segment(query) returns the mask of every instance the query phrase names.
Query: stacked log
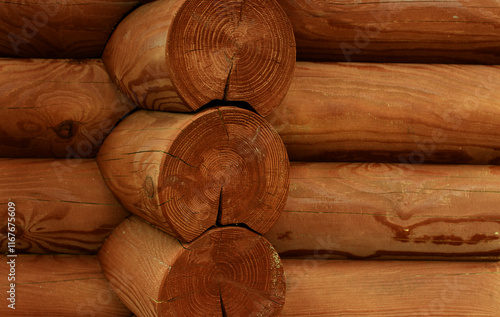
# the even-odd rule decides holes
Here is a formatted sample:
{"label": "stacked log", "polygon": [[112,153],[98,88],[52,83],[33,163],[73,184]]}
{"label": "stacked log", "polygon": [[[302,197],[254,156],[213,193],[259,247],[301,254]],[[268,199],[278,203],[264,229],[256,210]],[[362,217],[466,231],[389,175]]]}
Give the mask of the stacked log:
{"label": "stacked log", "polygon": [[500,64],[500,8],[496,0],[471,0],[423,1],[407,0],[403,1],[367,0],[330,1],[316,0],[277,0],[290,18],[295,33],[298,59],[304,60],[348,62],[384,62],[438,63]]}
{"label": "stacked log", "polygon": [[111,33],[120,20],[131,10],[142,2],[138,0],[125,1],[121,0],[92,1],[88,0],[56,1],[44,1],[38,0],[34,1],[13,0],[0,3],[0,16],[6,17],[0,20],[0,57],[47,58],[99,58]]}
{"label": "stacked log", "polygon": [[236,1],[232,0],[173,0],[169,1],[155,1],[144,5],[135,10],[122,21],[110,38],[103,55],[103,59],[110,73],[121,90],[139,106],[146,109],[184,112],[196,110],[214,100],[249,103],[260,115],[267,115],[282,101],[289,87],[295,63],[295,44],[292,27],[287,17],[275,0]]}
{"label": "stacked log", "polygon": [[0,59],[0,66],[0,90],[0,157],[87,158],[95,156],[104,139],[118,121],[135,107],[114,85],[100,60],[82,60],[10,59]]}
{"label": "stacked log", "polygon": [[[9,241],[7,223],[13,223],[15,230],[15,252],[20,253],[54,253],[77,254],[93,254],[97,253],[105,239],[129,214],[119,203],[107,187],[99,171],[94,159],[78,160],[46,159],[0,159],[0,190],[1,204],[0,220],[3,229],[0,235],[0,251],[7,254]],[[8,208],[10,202],[13,208]],[[9,210],[14,212],[9,216]]]}
{"label": "stacked log", "polygon": [[235,107],[219,107],[205,110],[196,114],[169,113],[140,110],[124,119],[108,137],[99,152],[97,160],[102,173],[110,188],[127,209],[182,241],[191,241],[214,225],[242,224],[259,233],[266,233],[277,220],[285,204],[289,182],[289,165],[286,150],[279,136],[265,120],[253,112]]}
{"label": "stacked log", "polygon": [[105,243],[98,256],[104,273],[119,297],[136,316],[246,316],[250,315],[271,316],[279,316],[284,303],[285,283],[282,264],[272,245],[260,236],[244,228],[232,227],[214,228],[206,232],[191,243],[185,244],[156,229],[134,215],[121,224]]}

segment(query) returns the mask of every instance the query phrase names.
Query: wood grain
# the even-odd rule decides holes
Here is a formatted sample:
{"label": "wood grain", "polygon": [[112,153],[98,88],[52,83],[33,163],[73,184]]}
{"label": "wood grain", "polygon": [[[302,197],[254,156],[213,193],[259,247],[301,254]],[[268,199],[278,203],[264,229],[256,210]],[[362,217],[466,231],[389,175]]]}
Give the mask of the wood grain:
{"label": "wood grain", "polygon": [[120,20],[130,11],[142,2],[137,0],[91,0],[40,1],[10,0],[0,3],[0,57],[47,58],[99,58],[111,33]]}
{"label": "wood grain", "polygon": [[[79,316],[111,317],[130,316],[130,312],[120,301],[111,289],[102,272],[95,256],[57,255],[19,255],[15,258],[9,258],[4,255],[0,255],[0,274],[5,277],[1,285],[2,293],[9,295],[10,283],[15,283],[15,295],[16,299],[15,310],[7,307],[10,302],[4,299],[4,304],[0,306],[0,315],[5,316],[47,316],[56,317]],[[10,273],[10,265],[6,262],[15,259],[15,281],[10,282],[6,279]]]}
{"label": "wood grain", "polygon": [[59,253],[82,254],[97,253],[105,239],[129,214],[119,203],[107,187],[100,174],[95,160],[14,159],[0,159],[0,230],[0,252],[7,253],[7,248],[8,212],[8,202],[15,203],[15,217],[16,253]]}
{"label": "wood grain", "polygon": [[260,233],[267,232],[277,220],[285,204],[289,182],[289,163],[285,148],[279,136],[264,118],[250,111],[234,107],[220,107],[193,114],[187,114],[140,110],[125,118],[106,139],[98,154],[97,160],[100,169],[110,188],[127,209],[170,234],[184,241],[191,241],[217,222],[222,225],[243,224]]}
{"label": "wood grain", "polygon": [[111,37],[103,54],[103,59],[108,70],[120,88],[139,106],[146,109],[185,112],[194,111],[214,100],[229,102],[248,102],[260,115],[267,115],[282,101],[289,87],[295,63],[295,45],[292,27],[286,15],[275,0],[256,0],[252,1],[230,0],[175,0],[171,1],[157,1],[141,6],[123,20]]}
{"label": "wood grain", "polygon": [[233,227],[213,228],[194,241],[184,245],[178,240],[154,228],[134,215],[122,223],[106,241],[98,256],[104,273],[116,293],[132,312],[138,316],[278,316],[283,306],[285,293],[285,282],[282,266],[278,255],[270,243],[257,234],[243,228]]}
{"label": "wood grain", "polygon": [[497,119],[500,114],[500,67],[475,65],[423,65],[401,64],[337,63],[314,63],[302,62],[297,65],[294,79],[289,92],[281,105],[267,118],[283,139],[292,161],[380,162],[409,163],[500,164],[500,125]]}
{"label": "wood grain", "polygon": [[465,262],[385,261],[376,262],[358,261],[318,261],[283,260],[287,281],[287,299],[281,317],[304,316],[357,316],[383,317],[436,316],[466,316],[497,317],[500,303],[500,279],[498,263]]}
{"label": "wood grain", "polygon": [[392,0],[358,0],[336,1],[312,0],[277,0],[291,19],[296,38],[298,60],[354,62],[390,62],[435,63],[500,64],[500,6],[496,0],[448,0],[444,1]]}
{"label": "wood grain", "polygon": [[100,60],[55,60],[33,59],[0,59],[0,157],[29,157],[86,158],[95,156],[103,140],[118,121],[135,107],[114,85]]}
{"label": "wood grain", "polygon": [[319,259],[345,258],[354,259],[438,259],[467,260],[500,260],[500,213],[498,209],[500,202],[500,170],[499,166],[417,165],[366,163],[292,163],[290,191],[286,206],[277,223],[265,236],[283,257],[303,257]]}

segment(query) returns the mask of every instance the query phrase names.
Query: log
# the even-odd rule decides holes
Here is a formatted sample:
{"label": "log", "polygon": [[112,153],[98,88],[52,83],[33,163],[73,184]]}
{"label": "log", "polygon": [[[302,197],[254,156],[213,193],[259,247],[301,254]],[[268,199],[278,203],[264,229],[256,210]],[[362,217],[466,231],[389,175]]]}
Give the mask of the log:
{"label": "log", "polygon": [[278,316],[284,303],[285,289],[285,280],[281,263],[278,255],[270,243],[260,236],[244,228],[232,227],[223,227],[211,229],[189,244],[183,244],[178,240],[154,228],[139,218],[133,216],[121,224],[107,240],[98,255],[104,273],[117,295],[134,314],[141,316]]}
{"label": "log", "polygon": [[306,316],[344,316],[390,316],[394,317],[411,316],[474,316],[497,317],[500,304],[500,294],[498,290],[500,286],[499,263],[468,262],[410,261],[381,261],[377,262],[359,261],[309,261],[286,259],[282,261],[285,269],[287,284],[287,298],[281,317]]}
{"label": "log", "polygon": [[500,126],[496,118],[500,115],[500,66],[464,65],[367,64],[357,63],[316,63],[300,62],[297,67],[290,90],[282,104],[267,118],[283,139],[291,161],[379,162],[412,163],[495,164],[500,164]]}
{"label": "log", "polygon": [[114,85],[100,60],[54,60],[32,59],[0,59],[0,156],[5,157],[85,158],[94,157],[104,139],[120,118],[129,113],[135,107]]}
{"label": "log", "polygon": [[284,211],[276,224],[265,236],[276,248],[282,257],[304,257],[320,259],[411,259],[500,260],[500,213],[498,209],[500,202],[500,166],[418,165],[366,163],[293,163],[291,167],[290,193]]}
{"label": "log", "polygon": [[500,7],[496,0],[471,0],[425,1],[407,0],[403,1],[363,0],[331,1],[317,0],[277,0],[290,18],[296,37],[298,60],[354,62],[390,62],[435,63],[500,64]]}
{"label": "log", "polygon": [[[3,278],[2,289],[6,297],[0,307],[0,316],[47,316],[56,317],[79,316],[112,317],[131,316],[130,312],[116,296],[106,280],[95,256],[61,255],[20,255],[13,257],[1,255],[0,273]],[[13,303],[8,299],[15,293],[15,310],[7,306]],[[13,288],[11,283],[15,284]]]}
{"label": "log", "polygon": [[265,120],[253,112],[235,107],[220,107],[193,114],[171,113],[141,110],[125,118],[107,138],[98,154],[97,161],[107,184],[125,208],[172,235],[184,241],[191,241],[213,225],[243,224],[260,233],[267,232],[277,220],[285,204],[289,182],[289,163],[285,148],[279,136]]}
{"label": "log", "polygon": [[141,6],[123,20],[112,35],[103,54],[103,59],[108,70],[118,85],[136,104],[145,109],[186,112],[194,111],[214,100],[238,102],[248,102],[260,115],[266,115],[282,101],[289,87],[295,63],[295,44],[292,27],[281,7],[273,0],[255,0],[250,2],[239,0],[159,0]]}
{"label": "log", "polygon": [[[16,229],[14,233],[16,237],[15,250],[19,253],[47,253],[90,254],[97,253],[105,239],[129,214],[119,203],[107,187],[100,174],[95,160],[11,159],[0,159],[0,198],[0,221],[1,225],[0,240],[0,252],[7,253],[8,249],[8,239],[7,234],[11,227]],[[9,215],[9,211],[14,211],[13,215]]]}
{"label": "log", "polygon": [[141,2],[137,0],[126,1],[122,0],[99,0],[95,1],[85,0],[57,1],[41,1],[10,0],[0,3],[0,14],[3,18],[0,22],[0,57],[47,58],[97,58],[101,56],[108,38],[120,20],[131,10]]}

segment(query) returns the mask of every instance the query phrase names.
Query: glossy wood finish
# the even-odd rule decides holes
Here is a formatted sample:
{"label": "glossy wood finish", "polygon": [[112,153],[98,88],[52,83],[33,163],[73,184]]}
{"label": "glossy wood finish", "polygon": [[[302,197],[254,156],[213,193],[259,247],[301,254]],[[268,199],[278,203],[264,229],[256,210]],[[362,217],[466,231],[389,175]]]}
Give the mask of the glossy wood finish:
{"label": "glossy wood finish", "polygon": [[118,296],[138,316],[260,316],[278,316],[284,303],[285,289],[285,280],[281,263],[278,255],[270,243],[260,236],[246,229],[235,227],[213,228],[189,244],[184,244],[151,226],[137,217],[133,216],[125,221],[106,241],[98,256],[104,273]]}
{"label": "glossy wood finish", "polygon": [[214,100],[247,102],[262,115],[267,115],[282,101],[289,87],[295,63],[295,43],[292,28],[286,15],[275,0],[240,1],[236,0],[175,0],[167,1],[159,0],[139,7],[121,22],[107,44],[103,57],[107,68],[117,84],[136,104],[145,109],[186,112],[193,111]]}
{"label": "glossy wood finish", "polygon": [[15,203],[15,217],[16,253],[57,253],[86,254],[97,253],[105,239],[129,214],[119,203],[107,187],[99,171],[95,160],[14,159],[0,159],[0,221],[1,225],[0,238],[0,252],[7,253],[7,248],[8,216],[8,202]]}
{"label": "glossy wood finish", "polygon": [[267,118],[282,137],[292,161],[389,162],[406,163],[499,164],[500,157],[500,66],[462,65],[437,65],[338,63],[314,63],[300,62],[297,67],[291,88],[282,104]]}
{"label": "glossy wood finish", "polygon": [[287,282],[287,298],[281,317],[304,316],[326,317],[341,316],[345,317],[374,316],[401,317],[432,316],[455,316],[459,317],[472,316],[497,317],[500,304],[500,279],[498,263],[465,262],[383,261],[376,262],[358,261],[339,261],[283,260]]}
{"label": "glossy wood finish", "polygon": [[124,16],[141,2],[136,0],[97,0],[41,1],[11,0],[0,2],[0,57],[47,58],[99,58],[110,35],[118,23]]}
{"label": "glossy wood finish", "polygon": [[312,0],[278,0],[292,22],[296,38],[298,59],[306,60],[350,62],[387,62],[500,64],[500,4],[494,0],[449,0],[445,1],[391,0],[358,0],[336,1]]}
{"label": "glossy wood finish", "polygon": [[[15,295],[16,299],[15,310],[7,307],[10,302],[4,298],[4,304],[0,306],[0,316],[24,316],[28,317],[37,316],[65,317],[70,316],[121,317],[131,316],[130,312],[121,302],[114,293],[105,278],[95,256],[55,255],[19,255],[15,258],[8,258],[4,255],[0,255],[0,273],[4,278],[0,289],[6,294],[3,296],[9,296],[10,283],[15,283]],[[11,265],[6,262],[15,259],[15,281],[10,282],[6,279],[10,273]]]}
{"label": "glossy wood finish", "polygon": [[358,163],[292,163],[290,192],[287,203],[280,219],[265,237],[274,245],[281,256],[307,257],[319,259],[332,258],[371,259],[442,259],[465,260],[500,260],[500,189],[500,166],[421,165]]}
{"label": "glossy wood finish", "polygon": [[113,84],[100,60],[86,60],[82,61],[72,60],[16,59],[0,59],[0,157],[29,157],[86,158],[95,156],[104,139],[117,122],[135,107]]}
{"label": "glossy wood finish", "polygon": [[234,107],[213,108],[194,114],[185,114],[140,110],[124,119],[107,138],[99,152],[97,159],[100,169],[110,188],[118,198],[124,207],[170,234],[184,241],[191,241],[216,223],[223,225],[242,223],[260,233],[266,233],[277,220],[285,204],[289,182],[289,163],[285,148],[279,136],[265,120],[253,112]]}

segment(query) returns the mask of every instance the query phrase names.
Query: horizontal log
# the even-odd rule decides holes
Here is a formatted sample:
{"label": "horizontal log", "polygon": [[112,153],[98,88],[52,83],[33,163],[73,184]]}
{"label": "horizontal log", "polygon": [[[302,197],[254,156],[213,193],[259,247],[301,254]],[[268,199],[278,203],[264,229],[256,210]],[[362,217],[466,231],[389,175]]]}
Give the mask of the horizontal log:
{"label": "horizontal log", "polygon": [[[19,255],[15,257],[0,255],[0,274],[4,277],[1,288],[6,297],[0,307],[0,316],[47,316],[56,317],[79,316],[111,317],[130,316],[130,311],[122,304],[109,285],[100,268],[99,263],[95,256],[55,255]],[[11,303],[15,309],[8,307]],[[8,300],[12,297],[15,301]]]}
{"label": "horizontal log", "polygon": [[138,316],[278,316],[284,303],[285,283],[282,266],[278,255],[270,243],[257,234],[243,228],[233,227],[215,228],[208,231],[191,243],[183,245],[180,241],[154,228],[139,218],[134,216],[122,223],[106,241],[98,256],[105,275],[118,296],[132,312]]}
{"label": "horizontal log", "polygon": [[40,1],[11,0],[0,3],[0,16],[4,17],[0,22],[0,57],[47,58],[99,58],[110,35],[120,20],[131,10],[142,2],[137,0],[102,0]]}
{"label": "horizontal log", "polygon": [[363,64],[359,63],[314,63],[302,62],[297,64],[295,75],[289,92],[281,105],[267,118],[283,139],[291,161],[383,162],[408,163],[500,164],[500,124],[497,119],[500,115],[500,66],[464,65]]}
{"label": "horizontal log", "polygon": [[118,198],[125,208],[172,235],[184,241],[191,241],[216,223],[223,225],[234,224],[243,224],[260,233],[267,232],[277,220],[285,204],[289,182],[289,162],[283,142],[267,121],[250,111],[234,107],[213,108],[194,114],[187,114],[140,110],[125,118],[106,139],[98,154],[97,161],[101,171],[110,188]]}
{"label": "horizontal log", "polygon": [[284,259],[283,263],[287,281],[287,298],[281,317],[304,316],[341,316],[345,317],[352,316],[389,316],[393,317],[410,316],[474,316],[497,317],[500,304],[500,279],[498,263],[465,262],[385,261],[374,262],[360,261],[321,261]]}
{"label": "horizontal log", "polygon": [[500,64],[500,7],[496,0],[469,0],[427,1],[407,0],[403,1],[361,0],[333,1],[313,0],[278,0],[292,22],[296,38],[298,59],[303,60],[329,61],[437,63]]}
{"label": "horizontal log", "polygon": [[286,15],[275,0],[256,0],[249,2],[238,0],[173,0],[151,2],[136,9],[121,22],[111,37],[103,54],[103,59],[108,70],[120,88],[139,106],[146,109],[185,112],[194,111],[214,100],[247,102],[262,115],[267,115],[282,101],[289,87],[295,63],[295,44],[292,27]]}
{"label": "horizontal log", "polygon": [[320,259],[344,258],[357,259],[443,259],[466,260],[500,260],[500,210],[500,166],[423,165],[350,163],[292,163],[289,197],[283,213],[276,224],[265,236],[276,248],[282,257],[304,257]]}
{"label": "horizontal log", "polygon": [[0,159],[0,209],[0,221],[2,228],[0,234],[0,252],[8,253],[8,239],[7,234],[11,228],[15,228],[15,251],[19,253],[55,253],[88,254],[97,253],[105,239],[129,214],[119,203],[107,187],[94,160],[12,159]]}
{"label": "horizontal log", "polygon": [[114,85],[100,60],[55,60],[33,59],[0,59],[0,157],[28,157],[87,158],[95,156],[103,140],[118,121],[135,107]]}

